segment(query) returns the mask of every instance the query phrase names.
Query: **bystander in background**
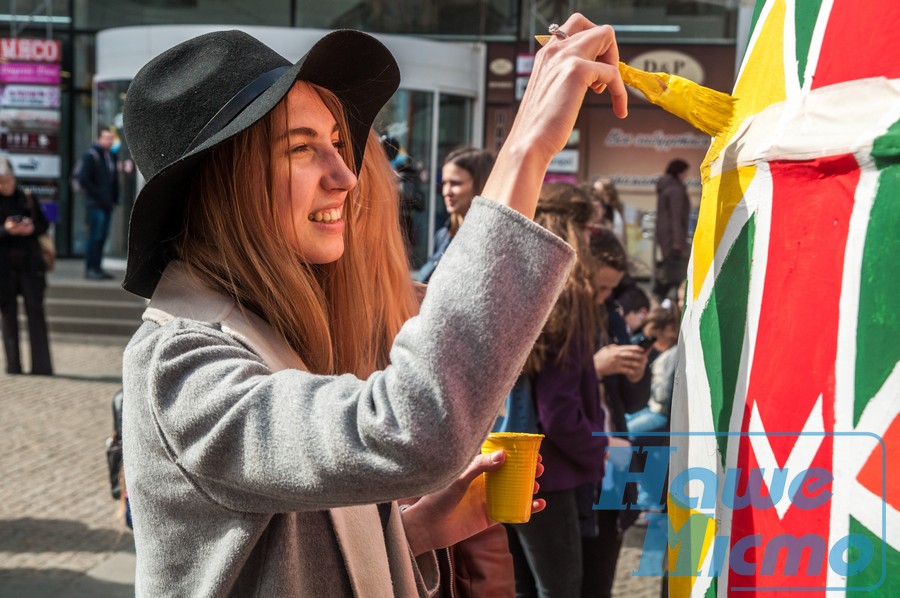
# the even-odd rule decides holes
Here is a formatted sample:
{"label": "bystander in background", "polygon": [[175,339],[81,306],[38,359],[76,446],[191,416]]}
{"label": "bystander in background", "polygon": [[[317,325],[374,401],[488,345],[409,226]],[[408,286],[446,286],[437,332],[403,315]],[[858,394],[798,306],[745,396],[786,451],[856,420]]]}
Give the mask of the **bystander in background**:
{"label": "bystander in background", "polygon": [[688,165],[684,160],[674,159],[668,164],[665,172],[657,183],[656,244],[662,256],[655,267],[653,292],[661,302],[685,279],[689,250],[687,238],[691,205],[684,181],[687,175]]}
{"label": "bystander in background", "polygon": [[102,269],[102,258],[105,244],[109,235],[113,209],[118,203],[118,195],[119,189],[117,171],[116,157],[112,150],[116,138],[110,128],[100,128],[96,141],[82,157],[78,180],[85,197],[87,235],[85,253],[85,277],[90,280],[103,280],[114,278]]}
{"label": "bystander in background", "polygon": [[0,312],[2,316],[2,333],[6,359],[6,371],[10,374],[21,374],[23,370],[21,364],[17,296],[22,296],[28,321],[29,339],[31,354],[31,373],[39,375],[53,375],[44,307],[44,293],[46,286],[46,265],[43,259],[38,237],[48,231],[49,223],[38,203],[18,186],[11,163],[3,157],[0,161],[0,220],[3,224],[0,234]]}

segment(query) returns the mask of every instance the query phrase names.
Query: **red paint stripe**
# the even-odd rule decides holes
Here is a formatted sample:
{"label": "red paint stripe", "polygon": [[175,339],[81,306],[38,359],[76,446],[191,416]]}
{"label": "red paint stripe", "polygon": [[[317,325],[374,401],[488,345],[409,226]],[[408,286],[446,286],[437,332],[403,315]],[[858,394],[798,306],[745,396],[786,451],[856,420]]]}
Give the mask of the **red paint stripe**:
{"label": "red paint stripe", "polygon": [[[850,154],[804,162],[770,162],[773,184],[772,214],[766,271],[754,356],[742,429],[747,431],[751,406],[756,405],[767,432],[798,432],[803,429],[817,400],[822,396],[825,432],[834,430],[834,366],[836,355],[840,296],[844,257],[854,193],[859,179],[859,166]],[[801,511],[793,506],[780,521],[774,510],[758,511],[749,508],[734,512],[731,544],[750,534],[762,534],[765,542],[780,534],[802,535],[812,533],[822,535],[828,542],[829,502],[812,511]],[[774,576],[756,579],[733,575],[728,587],[753,586],[825,587],[827,568],[816,575],[786,575],[778,568]],[[797,440],[796,436],[770,437],[768,439],[780,467],[784,466]],[[813,465],[830,471],[832,466],[832,441],[826,437],[816,454]],[[758,466],[745,437],[739,449],[738,465],[746,470]],[[791,480],[799,472],[790,472]]]}
{"label": "red paint stripe", "polygon": [[900,29],[900,3],[896,0],[835,0],[828,21],[812,85],[813,89],[845,81],[882,76],[889,78],[900,78],[900,51],[897,42],[897,33]]}

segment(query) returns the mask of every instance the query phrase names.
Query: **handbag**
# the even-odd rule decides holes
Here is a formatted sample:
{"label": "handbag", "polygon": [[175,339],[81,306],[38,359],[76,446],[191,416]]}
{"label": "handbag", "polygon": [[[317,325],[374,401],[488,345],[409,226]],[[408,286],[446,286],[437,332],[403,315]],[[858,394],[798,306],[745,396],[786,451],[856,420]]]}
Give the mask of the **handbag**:
{"label": "handbag", "polygon": [[54,270],[57,256],[54,241],[47,233],[39,235],[37,240],[41,250],[41,255],[46,267],[46,271],[50,272]]}
{"label": "handbag", "polygon": [[438,596],[442,598],[515,598],[515,574],[513,558],[509,548],[507,533],[505,525],[494,525],[437,553],[441,580]]}
{"label": "handbag", "polygon": [[[57,255],[54,242],[49,234],[45,233],[38,236],[37,239],[43,261],[47,272],[54,271]],[[34,216],[36,209],[31,192],[26,189],[25,193],[28,203],[29,209]]]}
{"label": "handbag", "polygon": [[117,500],[121,498],[122,494],[122,424],[123,390],[119,389],[114,395],[112,401],[113,425],[113,435],[107,438],[106,443],[106,458],[108,469],[110,488],[112,498]]}

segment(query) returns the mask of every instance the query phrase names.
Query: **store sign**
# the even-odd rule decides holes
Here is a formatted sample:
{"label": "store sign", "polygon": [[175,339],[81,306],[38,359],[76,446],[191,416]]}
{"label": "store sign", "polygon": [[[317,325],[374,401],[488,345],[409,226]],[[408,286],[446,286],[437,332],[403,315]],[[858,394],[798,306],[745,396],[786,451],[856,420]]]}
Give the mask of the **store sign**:
{"label": "store sign", "polygon": [[553,157],[547,170],[552,173],[578,173],[579,169],[579,151],[576,149],[563,149]]}
{"label": "store sign", "polygon": [[704,84],[705,72],[699,61],[684,53],[672,50],[653,50],[633,57],[629,60],[629,64],[636,68],[650,72],[662,72],[683,77],[700,84]]}
{"label": "store sign", "polygon": [[0,106],[18,108],[35,108],[58,109],[60,105],[60,89],[56,86],[9,85],[0,89]]}
{"label": "store sign", "polygon": [[0,147],[3,151],[19,153],[41,153],[56,154],[58,151],[58,136],[41,133],[15,132],[4,132],[0,134]]}
{"label": "store sign", "polygon": [[57,40],[24,38],[0,39],[0,93],[0,152],[10,160],[20,185],[29,189],[40,202],[51,221],[56,219],[56,200],[58,196],[58,183],[61,172],[59,152],[60,108],[60,72],[61,46]]}
{"label": "store sign", "polygon": [[60,66],[56,64],[34,63],[7,62],[9,63],[0,63],[0,84],[24,84],[47,85],[58,85],[60,82]]}
{"label": "store sign", "polygon": [[8,157],[18,178],[55,178],[60,176],[60,159],[58,155],[16,154],[9,154]]}
{"label": "store sign", "polygon": [[0,58],[5,62],[13,61],[59,63],[61,59],[61,45],[59,41],[55,40],[24,38],[9,38],[0,40]]}

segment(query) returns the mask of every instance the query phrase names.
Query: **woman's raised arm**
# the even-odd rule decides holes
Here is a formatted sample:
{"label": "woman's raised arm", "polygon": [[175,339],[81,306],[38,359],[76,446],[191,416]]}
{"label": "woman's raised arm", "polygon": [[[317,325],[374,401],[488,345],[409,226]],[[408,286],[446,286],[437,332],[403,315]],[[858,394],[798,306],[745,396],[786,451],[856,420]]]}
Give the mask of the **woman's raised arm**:
{"label": "woman's raised arm", "polygon": [[597,26],[582,15],[575,13],[559,28],[568,35],[565,39],[556,36],[537,53],[530,80],[509,135],[499,153],[494,167],[483,192],[484,196],[506,205],[532,219],[543,178],[550,161],[565,145],[572,131],[586,91],[590,88],[599,93],[608,88],[615,114],[622,119],[627,115],[627,94],[617,67],[619,57],[615,34],[609,25]]}

